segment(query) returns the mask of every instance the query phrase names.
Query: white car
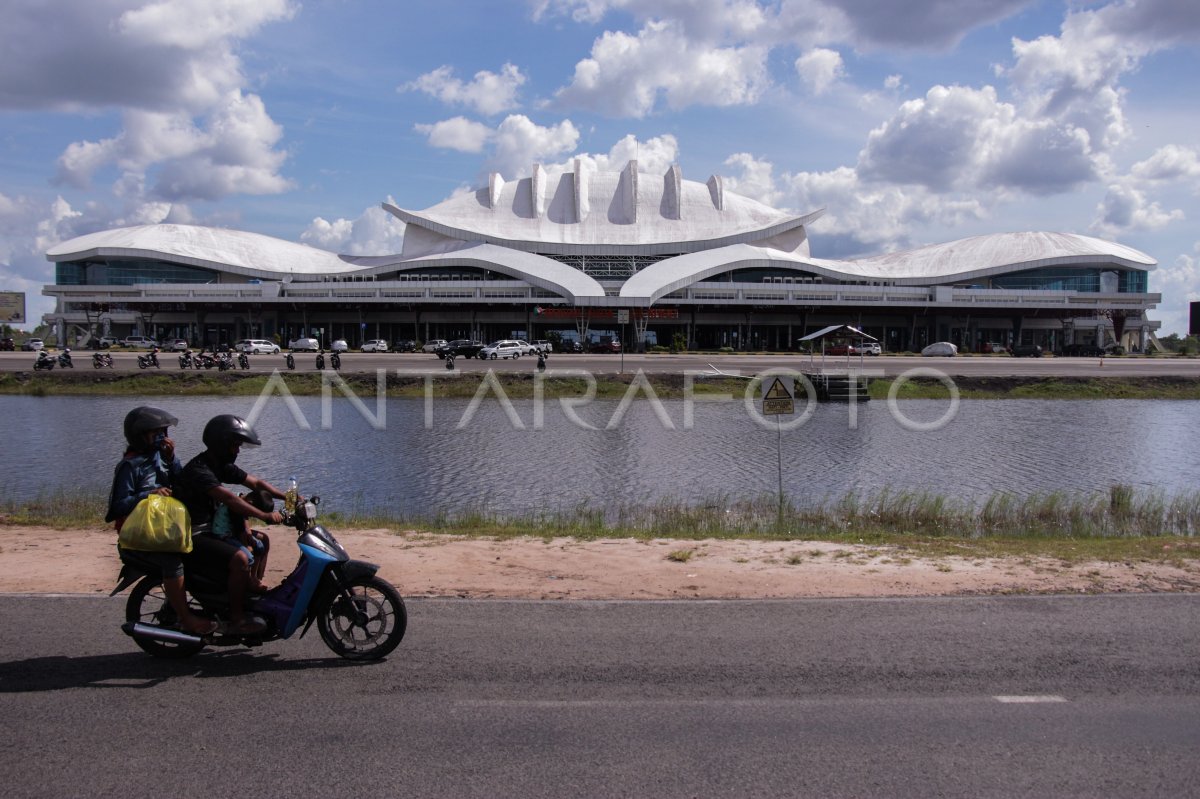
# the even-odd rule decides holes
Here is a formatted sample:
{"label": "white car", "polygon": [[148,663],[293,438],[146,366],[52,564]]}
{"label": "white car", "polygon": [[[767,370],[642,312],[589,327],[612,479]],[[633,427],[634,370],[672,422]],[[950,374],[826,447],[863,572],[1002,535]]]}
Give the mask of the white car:
{"label": "white car", "polygon": [[537,350],[532,344],[525,340],[515,340],[521,349],[521,355],[527,355],[536,354]]}
{"label": "white car", "polygon": [[347,343],[344,339],[338,339],[333,341],[330,348],[332,352],[346,352],[350,349]]}
{"label": "white car", "polygon": [[956,345],[950,342],[935,342],[925,347],[921,352],[921,356],[934,357],[940,356],[945,357],[953,357],[957,355],[958,349]]}
{"label": "white car", "polygon": [[882,354],[881,344],[873,342],[863,342],[855,346],[856,351],[862,354],[870,356],[878,356]]}
{"label": "white car", "polygon": [[531,343],[535,352],[546,354],[549,354],[553,352],[553,344],[548,340],[535,340]]}
{"label": "white car", "polygon": [[368,340],[363,343],[361,347],[361,352],[388,352],[388,343],[384,340]]}
{"label": "white car", "polygon": [[432,353],[448,344],[447,340],[439,339],[432,339],[432,340],[425,342],[421,349],[426,353]]}
{"label": "white car", "polygon": [[296,351],[311,351],[316,352],[321,347],[317,339],[308,337],[302,337],[289,342],[289,349]]}
{"label": "white car", "polygon": [[250,354],[278,354],[281,348],[273,342],[266,340],[252,340],[241,340],[235,345],[235,349]]}
{"label": "white car", "polygon": [[493,342],[482,349],[479,354],[479,359],[504,359],[511,358],[515,360],[523,354],[521,343],[514,340],[502,340]]}
{"label": "white car", "polygon": [[154,340],[144,336],[127,336],[121,343],[126,347],[152,349],[158,345]]}

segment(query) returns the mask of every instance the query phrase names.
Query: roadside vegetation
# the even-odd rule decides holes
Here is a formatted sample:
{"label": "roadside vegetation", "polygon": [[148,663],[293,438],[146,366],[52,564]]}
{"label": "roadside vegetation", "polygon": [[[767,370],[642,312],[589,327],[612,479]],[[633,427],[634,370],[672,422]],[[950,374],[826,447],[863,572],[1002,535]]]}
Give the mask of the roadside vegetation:
{"label": "roadside vegetation", "polygon": [[[682,542],[716,539],[817,541],[888,546],[917,555],[954,555],[966,557],[1052,557],[1064,561],[1193,561],[1200,558],[1200,491],[1171,497],[1158,492],[1138,492],[1126,485],[1113,485],[1107,493],[1039,493],[1023,497],[999,491],[980,503],[971,503],[932,493],[886,491],[828,497],[800,506],[769,493],[750,500],[722,496],[699,506],[666,500],[646,505],[580,505],[502,516],[471,506],[453,512],[421,517],[362,511],[356,508],[322,508],[322,521],[332,528],[389,529],[395,532],[496,537],[669,539]],[[57,493],[29,501],[0,500],[0,524],[102,529],[104,499],[97,496]],[[690,548],[682,545],[672,553],[673,559],[684,561]]]}
{"label": "roadside vegetation", "polygon": [[[0,372],[0,395],[55,396],[171,396],[176,395],[255,396],[267,389],[271,376],[263,373],[174,371],[129,374],[104,371],[82,370],[50,373]],[[1111,378],[1098,376],[1083,378],[1059,377],[955,377],[954,382],[962,399],[1149,399],[1200,400],[1200,378],[1177,376]],[[427,381],[435,398],[472,398],[479,391],[485,372],[439,372],[431,367],[431,376],[386,374],[383,388],[390,398],[424,398]],[[659,400],[683,399],[690,385],[695,394],[728,394],[740,399],[748,383],[739,378],[696,376],[686,379],[682,374],[648,373],[643,378]],[[280,374],[288,392],[297,396],[316,396],[327,390],[340,397],[341,385],[326,386],[322,375],[315,372],[288,372]],[[545,399],[582,397],[588,392],[588,381],[578,376],[543,376],[541,386]],[[494,372],[498,384],[510,399],[532,399],[539,383],[531,372]],[[897,399],[945,399],[950,395],[947,386],[933,378],[915,378],[901,383]],[[630,391],[636,372],[594,375],[597,399],[621,399]],[[339,373],[338,378],[358,396],[374,396],[378,386],[375,373]],[[877,377],[870,382],[869,394],[872,399],[885,400],[894,381]],[[636,400],[648,396],[643,386],[634,388]],[[494,397],[494,391],[489,387],[484,395]]]}

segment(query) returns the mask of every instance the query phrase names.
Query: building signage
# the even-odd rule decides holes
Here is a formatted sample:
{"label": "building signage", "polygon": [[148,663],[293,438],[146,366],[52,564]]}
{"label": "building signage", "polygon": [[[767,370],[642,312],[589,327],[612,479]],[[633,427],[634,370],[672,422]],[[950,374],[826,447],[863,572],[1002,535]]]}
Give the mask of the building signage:
{"label": "building signage", "polygon": [[[623,311],[609,308],[593,308],[549,307],[541,306],[534,311],[540,317],[552,319],[581,319],[585,317],[592,320],[619,319],[619,313],[631,313],[627,310]],[[649,309],[633,309],[631,318],[635,320],[642,319],[679,319],[679,312],[677,308],[651,308]]]}
{"label": "building signage", "polygon": [[0,323],[9,324],[25,324],[25,294],[21,292],[0,292]]}

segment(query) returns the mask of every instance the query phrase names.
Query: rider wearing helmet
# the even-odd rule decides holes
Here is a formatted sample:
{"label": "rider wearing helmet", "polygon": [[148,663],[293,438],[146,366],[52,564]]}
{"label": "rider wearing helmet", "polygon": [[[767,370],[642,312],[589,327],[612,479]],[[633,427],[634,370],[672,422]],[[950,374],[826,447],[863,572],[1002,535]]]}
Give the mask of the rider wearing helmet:
{"label": "rider wearing helmet", "polygon": [[[137,504],[153,493],[171,497],[173,484],[184,469],[175,453],[174,442],[168,437],[168,428],[178,423],[177,418],[162,409],[150,406],[138,406],[126,415],[123,425],[127,448],[121,460],[115,468],[106,521],[114,522],[118,531]],[[161,574],[164,591],[185,632],[204,635],[215,631],[216,624],[193,613],[187,602],[184,583],[184,554],[165,552],[127,552],[122,555],[137,560],[149,568],[157,568]]]}
{"label": "rider wearing helmet", "polygon": [[243,612],[247,590],[264,591],[265,585],[252,584],[249,553],[234,541],[213,534],[212,523],[216,509],[223,504],[230,513],[246,518],[253,517],[271,524],[279,524],[283,518],[279,513],[262,509],[247,502],[227,488],[225,484],[238,484],[281,500],[286,494],[260,478],[247,473],[234,464],[242,446],[258,446],[262,441],[245,419],[229,414],[213,417],[205,426],[202,438],[207,449],[188,462],[176,482],[176,496],[188,509],[193,525],[193,558],[205,572],[214,576],[227,573],[232,626],[229,631],[235,634],[252,634],[263,631],[264,623],[254,618],[247,618]]}

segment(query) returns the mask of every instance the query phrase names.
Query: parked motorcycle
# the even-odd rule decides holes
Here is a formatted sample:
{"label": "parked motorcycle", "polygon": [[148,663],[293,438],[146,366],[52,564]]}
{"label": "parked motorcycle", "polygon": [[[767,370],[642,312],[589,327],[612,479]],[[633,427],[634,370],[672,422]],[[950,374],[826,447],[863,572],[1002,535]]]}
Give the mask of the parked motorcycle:
{"label": "parked motorcycle", "polygon": [[193,368],[193,357],[190,350],[184,350],[179,356],[179,366],[180,370]]}
{"label": "parked motorcycle", "polygon": [[56,359],[44,350],[39,350],[38,355],[33,366],[34,370],[41,370],[52,371],[57,362]]}
{"label": "parked motorcycle", "polygon": [[237,357],[238,366],[243,370],[248,370],[250,367],[250,363],[247,352],[240,351]]}
{"label": "parked motorcycle", "polygon": [[340,371],[341,363],[339,352],[333,351],[330,356],[330,362],[332,369],[336,371]]}
{"label": "parked motorcycle", "polygon": [[71,352],[70,348],[64,348],[58,357],[58,364],[63,368],[74,368]]}
{"label": "parked motorcycle", "polygon": [[197,369],[211,369],[217,365],[217,360],[212,354],[208,354],[201,350],[193,359],[194,367]]}
{"label": "parked motorcycle", "polygon": [[288,370],[295,370],[295,360],[293,355],[290,351],[285,356],[285,360]]}
{"label": "parked motorcycle", "polygon": [[320,371],[324,370],[325,366],[325,357],[323,351],[319,351],[316,357],[315,365],[317,370]]}
{"label": "parked motorcycle", "polygon": [[222,351],[215,356],[215,361],[219,371],[227,371],[234,368],[234,363],[232,355],[227,351]]}
{"label": "parked motorcycle", "polygon": [[[151,656],[166,658],[187,658],[210,646],[257,646],[267,641],[290,638],[298,629],[302,638],[315,623],[322,640],[335,654],[350,660],[379,660],[393,651],[402,641],[407,625],[406,607],[396,587],[376,575],[378,566],[352,559],[331,533],[315,520],[319,497],[312,497],[284,521],[297,530],[300,559],[292,573],[277,587],[260,596],[247,598],[247,610],[266,621],[266,630],[248,636],[219,632],[201,637],[181,631],[176,615],[162,589],[160,568],[142,559],[136,551],[121,550],[122,567],[117,585],[109,596],[114,596],[133,586],[127,601],[123,631]],[[230,617],[224,574],[216,580],[189,570],[185,579],[193,612],[205,618],[225,623]]]}
{"label": "parked motorcycle", "polygon": [[108,352],[97,352],[92,355],[93,366],[96,370],[104,367],[113,368],[113,358]]}
{"label": "parked motorcycle", "polygon": [[152,366],[155,368],[161,368],[158,359],[157,354],[158,350],[155,348],[144,355],[138,355],[137,360],[139,368],[144,369],[148,368]]}

